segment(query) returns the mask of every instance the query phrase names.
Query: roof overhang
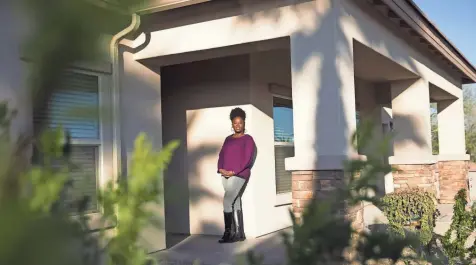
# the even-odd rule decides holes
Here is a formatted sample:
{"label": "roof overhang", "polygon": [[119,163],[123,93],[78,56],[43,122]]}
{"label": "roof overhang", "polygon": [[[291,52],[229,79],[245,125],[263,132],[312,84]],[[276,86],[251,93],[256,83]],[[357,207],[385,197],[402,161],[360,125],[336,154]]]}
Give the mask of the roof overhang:
{"label": "roof overhang", "polygon": [[366,0],[381,11],[393,22],[425,46],[436,56],[441,59],[453,69],[461,73],[463,84],[476,83],[476,68],[469,61],[428,18],[416,4],[411,0]]}
{"label": "roof overhang", "polygon": [[[416,38],[418,41],[450,67],[461,74],[463,84],[476,83],[476,68],[468,60],[429,19],[415,3],[411,0],[365,0],[382,12],[388,19],[396,24],[414,38]],[[141,15],[149,14],[202,3],[216,0],[150,0],[149,4],[144,8],[136,12]]]}
{"label": "roof overhang", "polygon": [[188,6],[192,5],[207,2],[212,0],[150,0],[146,7],[143,8],[138,10],[137,12],[139,15],[143,15],[158,12],[164,11],[177,8]]}

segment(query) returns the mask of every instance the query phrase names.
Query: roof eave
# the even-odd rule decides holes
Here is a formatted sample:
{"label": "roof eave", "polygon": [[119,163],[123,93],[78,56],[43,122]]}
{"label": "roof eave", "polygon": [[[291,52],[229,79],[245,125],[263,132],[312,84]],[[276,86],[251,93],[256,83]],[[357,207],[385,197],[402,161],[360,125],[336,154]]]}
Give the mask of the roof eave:
{"label": "roof eave", "polygon": [[170,1],[169,3],[153,5],[141,9],[137,11],[137,14],[142,15],[144,15],[159,12],[183,7],[197,4],[207,2],[212,0],[178,0],[176,1]]}
{"label": "roof eave", "polygon": [[[375,5],[386,5],[390,11],[400,19],[400,26],[410,27],[411,34],[416,35],[424,40],[430,50],[437,53],[442,56],[446,63],[450,65],[454,69],[460,72],[462,76],[462,84],[472,83],[476,83],[476,68],[436,26],[412,0],[366,0]],[[175,1],[169,1],[169,3],[154,5],[139,10],[136,12],[140,15],[149,14],[168,10],[197,4],[211,1],[213,0],[179,0]]]}
{"label": "roof eave", "polygon": [[420,42],[428,46],[426,47],[433,52],[446,62],[450,67],[461,73],[462,78],[461,80],[463,84],[472,83],[476,83],[476,67],[469,62],[469,61],[428,18],[418,6],[411,0],[366,0],[376,6],[386,6],[388,10],[387,16],[398,23],[400,27],[406,28],[407,31],[412,35],[420,38]]}

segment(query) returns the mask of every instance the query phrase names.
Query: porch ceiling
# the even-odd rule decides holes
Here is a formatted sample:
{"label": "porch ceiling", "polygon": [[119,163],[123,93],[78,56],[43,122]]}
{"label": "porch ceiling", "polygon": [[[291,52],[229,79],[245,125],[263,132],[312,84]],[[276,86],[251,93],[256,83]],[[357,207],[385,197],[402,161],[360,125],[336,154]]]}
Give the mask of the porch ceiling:
{"label": "porch ceiling", "polygon": [[242,44],[217,48],[192,52],[163,56],[140,60],[140,62],[149,67],[154,68],[158,68],[164,66],[173,65],[191,62],[231,56],[245,54],[274,50],[286,50],[289,54],[290,45],[290,41],[289,37],[280,38],[256,42],[246,43]]}
{"label": "porch ceiling", "polygon": [[376,52],[370,48],[356,41],[354,43],[354,72],[355,76],[361,79],[374,82],[380,82],[415,78],[419,77],[415,74],[396,63],[384,56]]}
{"label": "porch ceiling", "polygon": [[455,97],[444,90],[435,85],[430,83],[429,87],[430,91],[430,101],[432,102],[436,102],[446,100],[452,100],[456,99]]}

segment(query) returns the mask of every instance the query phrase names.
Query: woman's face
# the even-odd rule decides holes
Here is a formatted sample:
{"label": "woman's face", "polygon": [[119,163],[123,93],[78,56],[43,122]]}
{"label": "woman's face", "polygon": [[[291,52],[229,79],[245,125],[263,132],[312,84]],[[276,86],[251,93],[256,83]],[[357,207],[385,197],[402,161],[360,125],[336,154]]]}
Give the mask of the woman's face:
{"label": "woman's face", "polygon": [[232,127],[235,133],[242,133],[244,130],[244,122],[242,118],[240,117],[235,117],[232,121]]}

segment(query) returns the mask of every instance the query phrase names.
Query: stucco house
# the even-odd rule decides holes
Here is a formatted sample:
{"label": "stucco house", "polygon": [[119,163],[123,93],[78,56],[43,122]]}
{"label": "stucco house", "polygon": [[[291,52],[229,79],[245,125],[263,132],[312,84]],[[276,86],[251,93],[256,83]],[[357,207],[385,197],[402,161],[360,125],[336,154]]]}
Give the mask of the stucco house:
{"label": "stucco house", "polygon": [[[413,186],[423,187],[434,191],[442,203],[450,202],[456,190],[467,186],[468,162],[465,145],[462,85],[476,82],[476,70],[411,0],[169,0],[151,2],[151,7],[135,15],[129,28],[115,36],[119,49],[118,57],[109,62],[74,65],[64,76],[64,87],[52,98],[53,110],[64,111],[64,106],[96,105],[113,106],[111,117],[101,116],[97,122],[81,123],[54,113],[32,113],[25,85],[26,67],[19,50],[20,36],[11,25],[17,21],[7,7],[0,8],[0,19],[4,22],[0,28],[0,95],[20,111],[13,129],[19,132],[33,128],[35,120],[47,118],[52,125],[67,123],[77,146],[73,155],[93,177],[82,193],[94,195],[96,190],[121,169],[126,171],[135,136],[144,130],[159,148],[172,139],[180,139],[182,143],[164,177],[164,205],[153,208],[165,223],[165,228],[150,227],[143,236],[152,251],[166,248],[166,234],[202,234],[217,235],[222,232],[222,188],[216,169],[218,153],[225,137],[230,134],[229,110],[240,105],[247,113],[246,130],[255,140],[258,150],[250,181],[244,194],[245,231],[248,237],[258,237],[290,226],[289,210],[299,214],[307,200],[320,193],[331,191],[343,178],[342,161],[351,158],[365,158],[365,151],[353,150],[349,139],[356,128],[356,115],[375,121],[375,142],[389,132],[394,133],[390,156],[382,158],[402,171],[381,178],[382,193]],[[430,102],[438,103],[439,155],[432,155],[430,112]],[[92,215],[100,214],[100,209],[91,205]]]}

